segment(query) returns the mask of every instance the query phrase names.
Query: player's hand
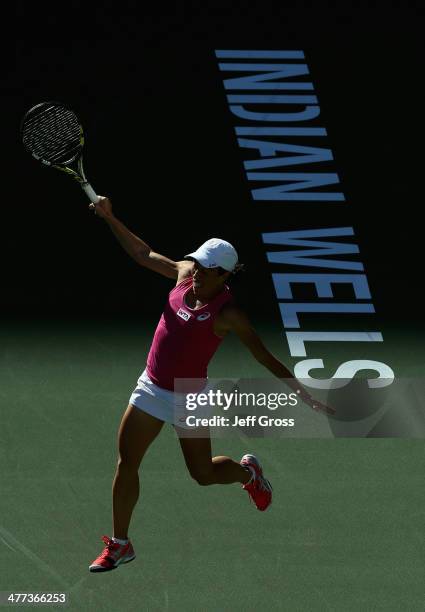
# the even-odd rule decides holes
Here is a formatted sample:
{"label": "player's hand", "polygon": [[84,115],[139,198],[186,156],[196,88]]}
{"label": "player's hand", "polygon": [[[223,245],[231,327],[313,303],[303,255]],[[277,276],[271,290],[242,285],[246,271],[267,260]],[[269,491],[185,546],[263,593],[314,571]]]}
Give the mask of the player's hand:
{"label": "player's hand", "polygon": [[89,206],[89,209],[95,212],[96,215],[100,217],[105,219],[113,217],[112,206],[111,201],[107,197],[99,196],[99,201],[95,203],[91,203]]}
{"label": "player's hand", "polygon": [[305,403],[315,410],[326,414],[333,415],[337,412],[334,409],[311,397],[309,393],[304,389],[298,389],[297,392],[298,397]]}

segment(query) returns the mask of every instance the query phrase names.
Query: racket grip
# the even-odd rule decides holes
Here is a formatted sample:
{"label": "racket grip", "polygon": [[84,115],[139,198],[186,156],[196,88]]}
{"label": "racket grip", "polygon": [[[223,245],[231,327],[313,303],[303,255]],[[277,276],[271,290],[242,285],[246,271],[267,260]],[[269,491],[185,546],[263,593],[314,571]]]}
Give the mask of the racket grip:
{"label": "racket grip", "polygon": [[99,201],[99,197],[95,192],[89,183],[82,183],[81,186],[84,191],[88,197],[90,201],[95,203]]}

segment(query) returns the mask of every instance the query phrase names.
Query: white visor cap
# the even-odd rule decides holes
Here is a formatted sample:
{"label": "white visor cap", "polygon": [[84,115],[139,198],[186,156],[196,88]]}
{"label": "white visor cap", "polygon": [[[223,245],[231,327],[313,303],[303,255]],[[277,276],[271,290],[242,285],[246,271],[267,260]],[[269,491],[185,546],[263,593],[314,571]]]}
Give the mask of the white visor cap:
{"label": "white visor cap", "polygon": [[185,258],[192,258],[199,262],[204,268],[211,268],[220,267],[229,272],[233,271],[238,261],[238,256],[236,251],[230,243],[224,240],[216,238],[213,238],[208,240],[195,251],[185,256]]}

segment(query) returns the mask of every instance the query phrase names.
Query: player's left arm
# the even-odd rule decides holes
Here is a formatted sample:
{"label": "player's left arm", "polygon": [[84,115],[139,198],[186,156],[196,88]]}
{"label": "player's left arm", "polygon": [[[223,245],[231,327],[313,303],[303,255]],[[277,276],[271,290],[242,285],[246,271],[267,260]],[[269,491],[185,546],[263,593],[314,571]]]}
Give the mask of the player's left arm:
{"label": "player's left arm", "polygon": [[233,331],[248,349],[256,360],[270,371],[274,375],[279,378],[285,379],[287,383],[298,395],[305,403],[316,409],[333,414],[334,410],[313,399],[306,389],[299,383],[298,379],[294,377],[293,373],[268,350],[252,325],[247,316],[238,306],[232,304],[224,307],[220,313],[219,320],[220,327],[224,332]]}

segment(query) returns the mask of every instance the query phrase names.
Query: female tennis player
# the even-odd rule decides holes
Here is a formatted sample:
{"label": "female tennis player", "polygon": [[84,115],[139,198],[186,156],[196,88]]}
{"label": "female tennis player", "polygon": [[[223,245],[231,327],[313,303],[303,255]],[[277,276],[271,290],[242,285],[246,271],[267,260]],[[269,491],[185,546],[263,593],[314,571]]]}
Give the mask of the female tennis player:
{"label": "female tennis player", "polygon": [[176,423],[174,410],[176,395],[173,379],[181,378],[206,380],[207,366],[223,338],[231,331],[235,332],[256,359],[277,377],[287,379],[302,400],[316,409],[330,411],[327,407],[312,399],[284,365],[268,351],[252,327],[246,315],[234,302],[226,281],[238,267],[238,256],[232,245],[223,240],[212,238],[183,260],[176,262],[155,252],[114,216],[110,200],[102,196],[97,203],[90,204],[90,208],[106,222],[126,252],[141,265],[177,282],[171,291],[154,335],[145,370],[141,375],[124,414],[118,431],[118,461],[113,486],[113,537],[102,536],[105,547],[89,568],[92,572],[109,571],[136,558],[128,534],[130,520],[139,495],[138,469],[145,453],[165,423],[171,423],[176,429],[187,467],[192,477],[201,485],[240,483],[260,511],[266,510],[272,501],[272,487],[264,475],[258,459],[252,454],[245,455],[239,462],[225,456],[212,457],[210,437],[203,432],[202,437],[187,436],[183,424]]}

